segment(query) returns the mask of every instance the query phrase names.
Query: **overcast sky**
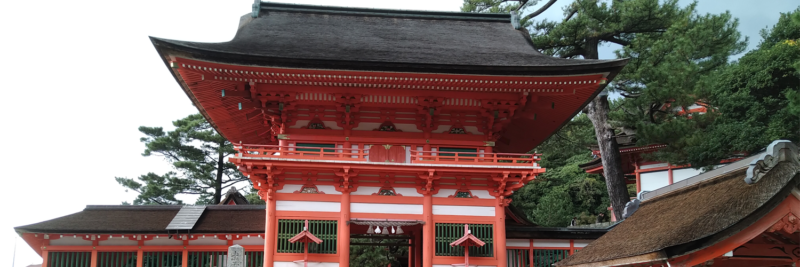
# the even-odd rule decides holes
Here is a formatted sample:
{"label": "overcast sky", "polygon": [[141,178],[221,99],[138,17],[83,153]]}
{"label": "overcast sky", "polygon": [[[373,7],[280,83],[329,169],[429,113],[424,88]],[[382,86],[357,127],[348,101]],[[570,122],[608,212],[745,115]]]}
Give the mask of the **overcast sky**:
{"label": "overcast sky", "polygon": [[[136,194],[127,192],[114,181],[115,176],[134,177],[147,172],[165,173],[171,167],[159,157],[140,157],[143,148],[137,126],[169,126],[171,121],[197,112],[157,55],[147,37],[152,36],[191,41],[219,42],[228,41],[234,35],[240,15],[250,12],[251,0],[25,1],[0,1],[0,79],[2,83],[0,93],[0,138],[3,142],[0,158],[0,177],[5,201],[0,222],[0,266],[11,264],[16,236],[11,227],[38,222],[80,211],[86,204],[116,204],[134,199]],[[729,10],[741,20],[740,30],[750,38],[750,49],[759,42],[758,30],[775,23],[779,14],[797,8],[797,0],[700,0],[699,11],[717,13]],[[305,0],[284,2],[382,8],[457,11],[463,0],[423,0],[379,1],[341,0],[337,1]],[[18,239],[15,267],[42,262],[32,249]],[[562,17],[561,7],[570,1],[562,0],[542,16],[553,19]],[[600,57],[610,57],[611,48],[607,48]]]}

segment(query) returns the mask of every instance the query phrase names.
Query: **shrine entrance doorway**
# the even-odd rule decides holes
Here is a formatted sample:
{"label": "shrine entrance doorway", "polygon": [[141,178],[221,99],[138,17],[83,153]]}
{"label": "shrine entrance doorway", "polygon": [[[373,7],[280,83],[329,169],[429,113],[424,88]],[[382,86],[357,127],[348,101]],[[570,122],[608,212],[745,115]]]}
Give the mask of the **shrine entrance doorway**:
{"label": "shrine entrance doorway", "polygon": [[422,221],[404,220],[363,220],[355,219],[350,222],[350,262],[351,266],[372,266],[413,267],[422,266]]}

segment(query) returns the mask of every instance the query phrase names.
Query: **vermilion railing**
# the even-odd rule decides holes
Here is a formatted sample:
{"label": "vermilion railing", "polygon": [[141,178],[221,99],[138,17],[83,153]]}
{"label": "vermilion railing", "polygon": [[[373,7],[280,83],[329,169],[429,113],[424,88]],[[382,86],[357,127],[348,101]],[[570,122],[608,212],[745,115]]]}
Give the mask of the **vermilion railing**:
{"label": "vermilion railing", "polygon": [[368,149],[361,149],[353,148],[349,149],[339,148],[317,147],[280,146],[274,145],[242,145],[233,147],[243,157],[283,158],[314,159],[347,160],[358,161],[367,161]]}
{"label": "vermilion railing", "polygon": [[420,163],[461,164],[497,165],[528,166],[535,166],[535,162],[539,160],[540,154],[524,154],[502,153],[463,152],[411,151],[412,163]]}
{"label": "vermilion railing", "polygon": [[[330,160],[369,161],[369,148],[363,148],[304,147],[298,146],[258,145],[235,145],[233,148],[239,152],[238,157],[265,158],[290,158],[297,159]],[[405,153],[411,164],[450,164],[483,165],[529,166],[536,167],[536,163],[540,158],[540,154],[489,153],[476,152],[420,151],[410,150]]]}

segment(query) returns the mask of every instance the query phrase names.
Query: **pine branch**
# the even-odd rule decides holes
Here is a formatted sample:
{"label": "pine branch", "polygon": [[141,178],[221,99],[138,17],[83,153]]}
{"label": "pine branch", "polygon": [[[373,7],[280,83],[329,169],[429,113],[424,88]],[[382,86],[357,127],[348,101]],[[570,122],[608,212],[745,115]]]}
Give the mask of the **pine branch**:
{"label": "pine branch", "polygon": [[526,20],[530,19],[539,15],[551,7],[557,0],[550,0],[550,1],[536,11],[522,18],[521,20]]}

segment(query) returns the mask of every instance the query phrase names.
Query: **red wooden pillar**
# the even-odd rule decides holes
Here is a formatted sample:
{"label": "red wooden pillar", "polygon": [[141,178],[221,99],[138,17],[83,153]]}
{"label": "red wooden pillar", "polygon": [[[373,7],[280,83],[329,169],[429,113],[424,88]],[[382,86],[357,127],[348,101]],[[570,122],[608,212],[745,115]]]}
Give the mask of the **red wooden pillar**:
{"label": "red wooden pillar", "polygon": [[668,183],[669,185],[673,184],[674,180],[673,179],[673,169],[671,163],[668,168]]}
{"label": "red wooden pillar", "polygon": [[184,246],[184,248],[182,252],[182,261],[181,263],[182,267],[187,267],[188,265],[188,249],[187,251],[186,246]]}
{"label": "red wooden pillar", "polygon": [[635,170],[634,170],[636,178],[636,189],[637,195],[640,191],[641,193],[641,175],[639,171],[640,170],[639,167],[638,161],[635,161],[634,164]]}
{"label": "red wooden pillar", "polygon": [[276,243],[277,233],[276,229],[277,223],[275,213],[276,215],[276,204],[274,198],[268,196],[265,200],[267,208],[266,209],[265,234],[264,267],[273,267],[274,263],[275,241]]}
{"label": "red wooden pillar", "polygon": [[98,253],[95,246],[92,250],[91,252],[90,261],[90,266],[92,267],[96,267],[97,265],[97,261]]}
{"label": "red wooden pillar", "polygon": [[424,192],[423,211],[423,218],[425,223],[423,226],[423,237],[422,235],[423,243],[422,247],[423,249],[423,267],[433,267],[432,258],[435,254],[434,247],[434,223],[432,219],[432,196],[431,192]]}
{"label": "red wooden pillar", "polygon": [[341,201],[341,207],[338,238],[337,239],[338,244],[339,262],[339,266],[349,266],[350,242],[350,225],[347,223],[350,219],[350,191],[345,189],[346,190],[342,190]]}
{"label": "red wooden pillar", "polygon": [[144,258],[143,255],[143,251],[141,248],[141,246],[139,246],[139,248],[137,251],[137,256],[136,267],[141,267],[143,266],[143,262]]}
{"label": "red wooden pillar", "polygon": [[45,248],[43,251],[42,249],[42,254],[41,256],[43,261],[41,266],[44,267],[49,267],[48,251]]}
{"label": "red wooden pillar", "polygon": [[531,267],[535,266],[534,263],[534,252],[533,248],[534,244],[533,243],[533,239],[530,239],[529,242],[529,252],[528,250],[529,258],[529,263]]}
{"label": "red wooden pillar", "polygon": [[507,265],[506,239],[505,220],[505,210],[504,208],[506,204],[502,196],[496,197],[495,214],[495,223],[494,230],[495,234],[494,243],[497,262],[497,267],[506,267]]}

